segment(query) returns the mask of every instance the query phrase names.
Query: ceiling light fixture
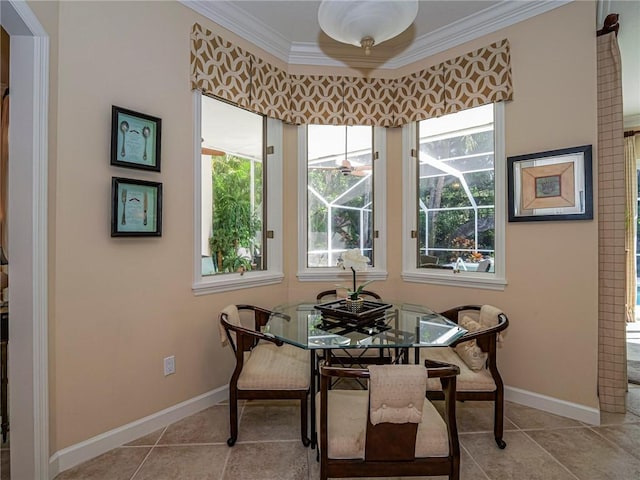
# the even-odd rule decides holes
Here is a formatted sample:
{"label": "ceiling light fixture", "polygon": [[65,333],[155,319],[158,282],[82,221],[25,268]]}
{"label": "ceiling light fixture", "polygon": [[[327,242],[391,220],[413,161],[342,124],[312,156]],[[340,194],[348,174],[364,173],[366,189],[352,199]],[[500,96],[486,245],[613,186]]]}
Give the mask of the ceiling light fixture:
{"label": "ceiling light fixture", "polygon": [[394,1],[382,0],[357,0],[353,1],[337,0],[323,0],[320,4],[318,11],[318,19],[321,29],[330,37],[340,42],[357,46],[364,48],[365,54],[369,56],[372,47],[392,38],[398,35],[408,28],[416,18],[418,10],[418,0],[398,0]]}

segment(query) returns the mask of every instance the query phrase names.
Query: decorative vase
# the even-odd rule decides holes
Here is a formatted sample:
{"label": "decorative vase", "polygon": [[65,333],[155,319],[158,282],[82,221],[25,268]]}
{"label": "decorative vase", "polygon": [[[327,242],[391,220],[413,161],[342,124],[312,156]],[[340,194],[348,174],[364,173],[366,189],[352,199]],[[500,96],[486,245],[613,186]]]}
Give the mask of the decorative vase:
{"label": "decorative vase", "polygon": [[364,299],[360,297],[356,299],[347,298],[345,303],[348,310],[353,313],[358,313],[362,311],[363,309],[364,303]]}

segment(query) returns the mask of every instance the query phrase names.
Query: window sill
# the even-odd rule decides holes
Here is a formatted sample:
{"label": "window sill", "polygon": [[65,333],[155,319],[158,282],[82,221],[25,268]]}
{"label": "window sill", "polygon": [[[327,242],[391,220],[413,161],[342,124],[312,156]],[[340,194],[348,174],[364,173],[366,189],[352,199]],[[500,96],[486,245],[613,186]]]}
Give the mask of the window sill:
{"label": "window sill", "polygon": [[192,286],[192,291],[196,296],[222,292],[256,287],[274,284],[281,283],[284,277],[283,272],[247,272],[242,275],[238,273],[207,277],[195,282]]}
{"label": "window sill", "polygon": [[[298,280],[302,282],[314,282],[319,281],[330,282],[328,281],[350,284],[353,275],[349,272],[335,268],[318,268],[316,269],[310,269],[299,271],[297,275]],[[360,271],[357,272],[357,279],[360,281],[375,280],[387,280],[388,274],[386,271],[370,269],[372,270]]]}
{"label": "window sill", "polygon": [[416,271],[404,271],[401,276],[404,281],[418,283],[423,283],[440,285],[469,288],[504,291],[507,282],[505,278],[502,278],[485,274],[478,274],[471,272],[466,272],[454,273],[450,271],[434,273],[435,272],[424,273]]}

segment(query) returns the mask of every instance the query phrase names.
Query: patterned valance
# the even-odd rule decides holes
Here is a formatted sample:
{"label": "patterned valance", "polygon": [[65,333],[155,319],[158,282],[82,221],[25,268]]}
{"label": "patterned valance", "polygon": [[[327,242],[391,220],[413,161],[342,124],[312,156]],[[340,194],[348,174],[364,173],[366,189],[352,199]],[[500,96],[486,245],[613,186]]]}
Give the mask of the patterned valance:
{"label": "patterned valance", "polygon": [[396,78],[377,78],[331,75],[291,75],[194,23],[191,42],[191,88],[262,114],[294,124],[337,124],[393,127],[462,110],[470,107],[512,99],[512,90],[509,45],[506,39],[483,48],[411,74]]}
{"label": "patterned valance", "polygon": [[445,114],[454,113],[461,110],[494,102],[512,99],[512,92],[509,45],[506,39],[501,41],[467,54],[445,62],[444,67],[444,92]]}

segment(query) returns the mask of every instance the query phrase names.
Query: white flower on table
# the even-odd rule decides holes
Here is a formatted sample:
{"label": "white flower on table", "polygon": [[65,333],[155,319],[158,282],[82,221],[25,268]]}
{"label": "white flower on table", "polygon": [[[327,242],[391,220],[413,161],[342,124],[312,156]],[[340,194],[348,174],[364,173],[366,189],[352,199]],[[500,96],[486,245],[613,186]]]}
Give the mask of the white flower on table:
{"label": "white flower on table", "polygon": [[352,288],[341,285],[335,285],[338,287],[347,290],[347,296],[353,300],[357,299],[367,285],[373,281],[372,280],[365,282],[358,287],[356,285],[356,271],[360,271],[365,270],[368,266],[370,259],[362,254],[358,248],[354,248],[346,251],[341,256],[342,258],[338,265],[345,269],[350,269],[352,272]]}
{"label": "white flower on table", "polygon": [[357,271],[364,270],[368,267],[368,263],[370,263],[370,259],[362,254],[358,248],[354,248],[347,251],[342,254],[342,269],[348,269],[352,268]]}

